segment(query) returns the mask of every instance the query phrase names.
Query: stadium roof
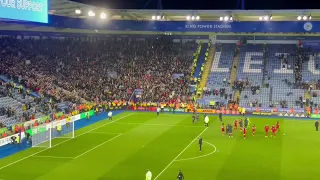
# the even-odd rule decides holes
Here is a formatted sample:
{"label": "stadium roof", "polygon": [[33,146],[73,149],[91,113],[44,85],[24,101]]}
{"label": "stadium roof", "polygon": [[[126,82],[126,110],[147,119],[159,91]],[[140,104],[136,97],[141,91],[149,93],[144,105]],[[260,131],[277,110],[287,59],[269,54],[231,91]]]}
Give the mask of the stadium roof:
{"label": "stadium roof", "polygon": [[[311,15],[313,21],[320,21],[320,10],[144,10],[122,9],[108,9],[84,4],[66,0],[51,0],[50,5],[49,14],[71,17],[76,18],[87,18],[90,10],[94,12],[98,18],[99,14],[103,12],[106,13],[109,19],[118,20],[124,19],[127,20],[151,20],[152,16],[164,16],[166,20],[175,21],[185,21],[187,16],[200,16],[201,21],[219,21],[219,18],[225,16],[232,16],[235,21],[259,21],[259,17],[267,15],[272,16],[272,21],[297,21],[297,17],[301,15]],[[78,9],[81,10],[81,14],[76,14],[74,11]]]}

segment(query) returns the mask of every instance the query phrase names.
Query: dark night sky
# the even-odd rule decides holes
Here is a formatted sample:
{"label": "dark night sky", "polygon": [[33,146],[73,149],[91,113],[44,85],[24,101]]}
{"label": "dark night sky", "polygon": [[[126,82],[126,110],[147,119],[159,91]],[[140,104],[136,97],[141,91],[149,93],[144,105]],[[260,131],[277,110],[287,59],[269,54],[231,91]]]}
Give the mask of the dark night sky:
{"label": "dark night sky", "polygon": [[[320,4],[319,0],[246,0],[245,9],[256,9],[258,10],[265,9],[320,9]],[[236,9],[237,0],[222,0],[218,1],[212,0],[162,0],[162,8],[165,9],[204,9],[202,10],[209,9]],[[110,9],[142,9],[148,0],[73,0],[75,1],[87,4],[89,4]],[[157,9],[157,0],[153,0],[146,9]]]}

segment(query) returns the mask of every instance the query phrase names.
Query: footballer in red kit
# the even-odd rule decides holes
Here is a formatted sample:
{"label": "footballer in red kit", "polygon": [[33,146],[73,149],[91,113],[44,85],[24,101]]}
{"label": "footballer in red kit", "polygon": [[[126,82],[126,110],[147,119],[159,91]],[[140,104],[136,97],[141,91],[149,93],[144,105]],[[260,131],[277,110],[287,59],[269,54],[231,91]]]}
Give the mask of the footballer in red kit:
{"label": "footballer in red kit", "polygon": [[279,133],[280,131],[280,124],[279,120],[276,124],[276,129]]}
{"label": "footballer in red kit", "polygon": [[276,129],[275,125],[272,125],[272,136],[275,137],[276,133]]}
{"label": "footballer in red kit", "polygon": [[238,125],[238,121],[236,119],[234,122],[234,130],[237,130]]}
{"label": "footballer in red kit", "polygon": [[246,138],[246,132],[247,130],[245,126],[243,129],[243,134],[245,140]]}
{"label": "footballer in red kit", "polygon": [[265,137],[268,137],[269,127],[267,124],[265,127],[265,133],[266,133]]}
{"label": "footballer in red kit", "polygon": [[256,126],[254,124],[252,127],[252,136],[255,136],[256,128]]}
{"label": "footballer in red kit", "polygon": [[222,132],[222,135],[225,135],[225,127],[223,122],[222,124],[222,128],[221,126],[222,130],[221,128]]}

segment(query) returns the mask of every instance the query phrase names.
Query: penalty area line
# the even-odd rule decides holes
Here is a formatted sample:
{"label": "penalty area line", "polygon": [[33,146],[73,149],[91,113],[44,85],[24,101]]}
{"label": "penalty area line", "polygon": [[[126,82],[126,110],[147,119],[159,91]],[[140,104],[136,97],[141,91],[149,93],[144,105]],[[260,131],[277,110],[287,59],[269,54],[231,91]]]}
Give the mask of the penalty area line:
{"label": "penalty area line", "polygon": [[182,154],[183,154],[184,151],[190,146],[191,146],[194,141],[198,139],[196,138],[199,138],[208,128],[208,127],[206,128],[189,143],[176,157],[162,170],[154,179],[155,180],[160,177],[163,172],[174,162],[175,162],[178,157]]}
{"label": "penalty area line", "polygon": [[69,141],[73,139],[77,138],[81,136],[91,132],[95,130],[105,126],[112,123],[116,123],[115,122],[132,115],[136,113],[132,113],[130,114],[129,114],[125,116],[119,118],[110,122],[109,122],[97,127],[83,133],[78,135],[79,136],[75,136],[75,138],[71,138],[61,142],[55,145],[54,145],[50,148],[44,149],[35,153],[32,154],[23,158],[8,164],[4,166],[0,167],[0,171],[1,170],[5,168],[15,164],[19,162],[29,158],[40,153],[52,148],[59,145]]}
{"label": "penalty area line", "polygon": [[62,159],[74,159],[74,157],[67,157],[53,156],[34,156],[32,157],[39,158],[49,158]]}
{"label": "penalty area line", "polygon": [[77,156],[74,158],[76,159],[90,152],[103,145],[122,135],[123,134],[118,134],[118,135],[110,139],[109,139],[102,143],[92,148]]}
{"label": "penalty area line", "polygon": [[114,135],[118,135],[123,133],[116,133],[102,132],[91,132],[88,134],[103,134]]}

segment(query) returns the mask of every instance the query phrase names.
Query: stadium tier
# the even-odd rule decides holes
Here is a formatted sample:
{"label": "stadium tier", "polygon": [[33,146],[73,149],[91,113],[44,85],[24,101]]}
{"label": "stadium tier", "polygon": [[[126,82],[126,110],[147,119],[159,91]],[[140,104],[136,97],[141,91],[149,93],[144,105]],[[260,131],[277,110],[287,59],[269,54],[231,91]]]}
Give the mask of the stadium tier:
{"label": "stadium tier", "polygon": [[208,78],[208,80],[205,88],[204,95],[205,98],[214,100],[218,102],[226,102],[231,99],[232,99],[234,93],[230,87],[230,74],[236,48],[236,44],[217,44],[216,46],[216,50],[211,69],[211,72]]}
{"label": "stadium tier", "polygon": [[[129,100],[132,94],[135,89],[145,89],[142,98],[145,101],[151,101],[156,102],[160,100],[170,101],[174,98],[178,98],[184,101],[188,98],[188,82],[190,77],[188,77],[192,60],[192,54],[195,52],[197,45],[194,41],[188,41],[182,44],[163,39],[134,40],[114,38],[92,42],[84,42],[80,40],[57,40],[53,39],[39,40],[23,40],[3,38],[0,41],[7,44],[6,50],[13,49],[24,49],[18,54],[6,53],[2,54],[4,62],[1,67],[1,71],[10,77],[16,79],[22,78],[24,85],[46,96],[50,96],[55,102],[70,101],[74,102],[97,101],[106,101],[118,99],[122,99]],[[24,61],[29,58],[27,67]],[[33,53],[36,49],[37,54]],[[7,66],[13,63],[13,66]]]}
{"label": "stadium tier", "polygon": [[[198,100],[203,104],[208,104],[208,100],[226,103],[234,100],[234,93],[239,89],[239,104],[243,107],[266,107],[287,108],[302,109],[310,105],[309,102],[313,103],[310,96],[306,96],[310,85],[314,84],[318,81],[317,78],[318,67],[315,54],[308,49],[304,49],[296,44],[287,44],[284,40],[282,44],[245,44],[240,46],[240,58],[238,67],[232,67],[235,60],[236,44],[234,43],[223,44],[217,43],[216,50],[211,69],[211,73],[208,79],[207,84],[204,90],[204,101]],[[232,79],[230,75],[233,68],[237,69],[235,83],[232,89],[230,86]]]}
{"label": "stadium tier", "polygon": [[260,86],[262,83],[263,76],[264,58],[263,60],[264,54],[263,45],[259,44],[253,45],[255,44],[248,44],[241,47],[241,49],[240,62],[238,67],[237,76],[237,80],[243,81],[247,80],[252,86]]}

